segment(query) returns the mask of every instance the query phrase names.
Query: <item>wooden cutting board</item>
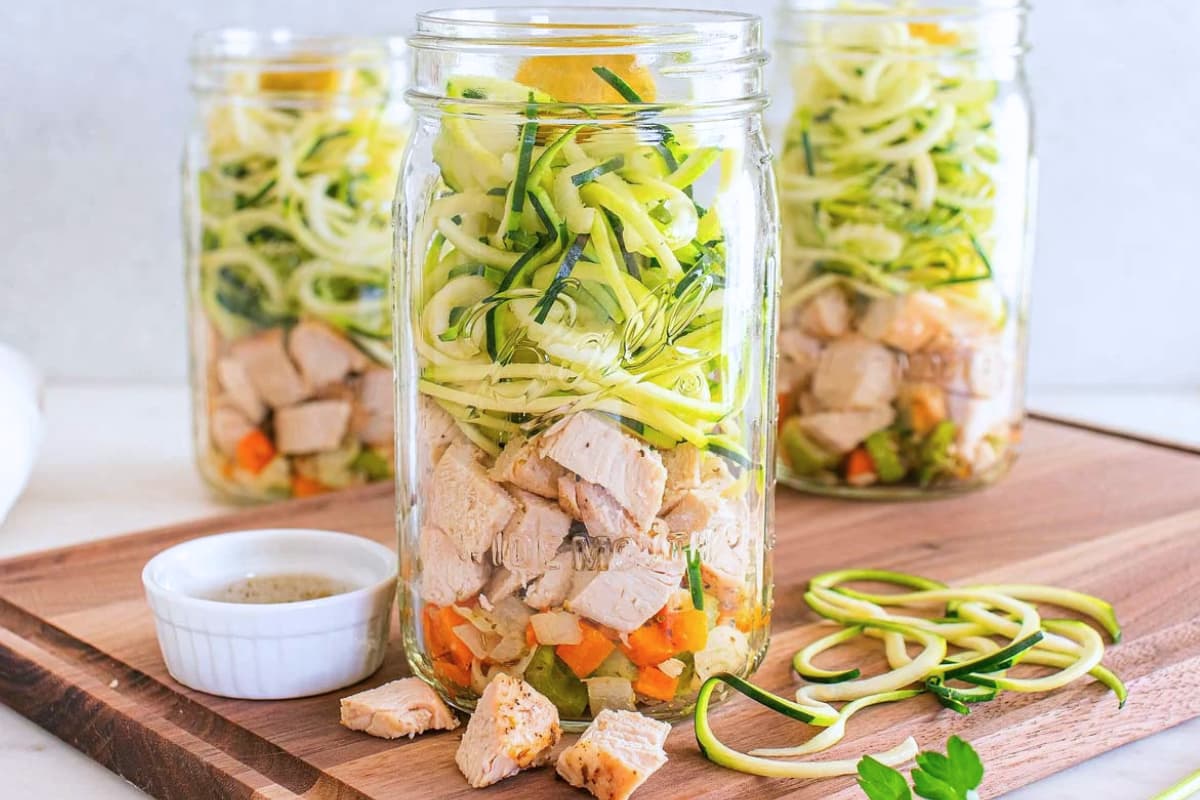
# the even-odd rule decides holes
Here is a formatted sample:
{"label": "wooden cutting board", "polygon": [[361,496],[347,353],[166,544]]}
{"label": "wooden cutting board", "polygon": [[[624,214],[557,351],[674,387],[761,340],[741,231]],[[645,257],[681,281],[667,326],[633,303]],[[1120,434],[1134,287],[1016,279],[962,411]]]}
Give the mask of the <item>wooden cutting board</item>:
{"label": "wooden cutting board", "polygon": [[[922,746],[941,746],[951,732],[970,738],[988,765],[983,795],[990,798],[1120,745],[1200,715],[1200,455],[1036,420],[1029,425],[1026,453],[1009,479],[989,491],[937,502],[901,504],[850,503],[807,497],[782,489],[777,501],[776,602],[771,650],[757,681],[784,694],[794,685],[787,669],[792,653],[820,632],[801,598],[808,577],[833,567],[870,566],[912,571],[952,582],[984,579],[1049,582],[1105,596],[1115,604],[1127,635],[1105,660],[1129,683],[1130,699],[1125,709],[1089,678],[1051,695],[1006,695],[962,718],[925,697],[865,711],[851,722],[848,738],[829,756],[848,757],[887,748],[912,734]],[[384,541],[392,541],[392,501],[385,487],[288,503],[0,562],[0,700],[158,798],[286,798],[583,797],[542,768],[478,793],[465,785],[452,760],[462,729],[390,744],[339,728],[337,694],[284,702],[231,701],[195,692],[175,684],[164,671],[140,583],[140,568],[155,552],[191,537],[237,528],[299,526],[348,530]],[[849,779],[809,782],[763,779],[716,768],[699,755],[690,723],[677,724],[668,745],[670,761],[639,793],[640,797],[862,798]],[[805,729],[738,698],[715,711],[714,726],[730,743],[741,747],[794,742]],[[368,687],[407,673],[398,644]]]}

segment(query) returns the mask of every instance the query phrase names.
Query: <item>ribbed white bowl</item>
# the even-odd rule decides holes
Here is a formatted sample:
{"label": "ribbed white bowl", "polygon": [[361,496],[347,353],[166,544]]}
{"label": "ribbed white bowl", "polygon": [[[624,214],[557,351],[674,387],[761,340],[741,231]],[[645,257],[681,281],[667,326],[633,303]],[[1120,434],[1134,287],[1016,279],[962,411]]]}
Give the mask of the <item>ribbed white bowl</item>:
{"label": "ribbed white bowl", "polygon": [[[379,668],[385,653],[396,584],[397,558],[389,548],[358,536],[317,530],[279,529],[241,531],[199,538],[165,550],[147,563],[142,576],[148,602],[154,614],[159,642],[168,671],[179,682],[194,689],[226,697],[246,699],[284,699],[330,692],[361,680]],[[233,581],[256,575],[317,574],[357,588],[345,593],[315,600],[275,604],[242,604],[203,599]]]}

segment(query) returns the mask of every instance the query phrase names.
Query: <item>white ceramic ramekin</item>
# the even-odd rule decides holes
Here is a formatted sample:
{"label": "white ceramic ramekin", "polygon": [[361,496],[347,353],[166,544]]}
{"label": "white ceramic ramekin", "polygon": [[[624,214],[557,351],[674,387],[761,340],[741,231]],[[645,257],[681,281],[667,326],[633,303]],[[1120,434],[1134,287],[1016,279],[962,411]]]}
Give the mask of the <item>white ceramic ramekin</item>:
{"label": "white ceramic ramekin", "polygon": [[[384,658],[396,585],[397,558],[389,548],[361,537],[319,530],[281,529],[240,531],[199,538],[165,550],[146,563],[142,576],[148,602],[153,612],[162,653],[171,676],[190,688],[226,697],[246,699],[285,699],[329,692],[356,682],[376,671]],[[352,591],[316,600],[273,604],[247,604],[220,602],[203,598],[236,580],[261,575],[316,574],[355,587]]]}

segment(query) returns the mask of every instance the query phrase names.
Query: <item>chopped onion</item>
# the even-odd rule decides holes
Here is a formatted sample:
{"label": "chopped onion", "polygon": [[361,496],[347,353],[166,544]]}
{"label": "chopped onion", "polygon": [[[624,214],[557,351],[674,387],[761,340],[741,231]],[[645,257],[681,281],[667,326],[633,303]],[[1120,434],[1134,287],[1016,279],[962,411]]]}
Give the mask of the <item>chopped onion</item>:
{"label": "chopped onion", "polygon": [[582,640],[583,632],[577,615],[569,612],[557,611],[532,614],[528,621],[532,624],[538,643],[546,645],[579,644]]}

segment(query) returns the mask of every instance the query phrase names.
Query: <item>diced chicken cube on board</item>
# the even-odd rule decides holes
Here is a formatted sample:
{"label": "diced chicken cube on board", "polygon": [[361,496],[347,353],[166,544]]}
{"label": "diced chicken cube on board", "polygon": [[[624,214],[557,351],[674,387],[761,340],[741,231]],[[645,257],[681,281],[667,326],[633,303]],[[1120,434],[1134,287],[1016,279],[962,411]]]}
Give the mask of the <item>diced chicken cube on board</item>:
{"label": "diced chicken cube on board", "polygon": [[231,345],[232,357],[241,364],[259,396],[272,408],[279,408],[296,404],[307,398],[311,391],[290,359],[285,349],[284,332],[282,328],[273,328],[240,340]]}
{"label": "diced chicken cube on board", "polygon": [[822,346],[820,341],[795,328],[781,329],[777,339],[778,356],[777,367],[777,376],[778,392],[791,392],[804,387],[808,384],[819,362]]}
{"label": "diced chicken cube on board", "polygon": [[234,458],[236,454],[237,444],[248,434],[257,428],[238,408],[219,399],[209,418],[209,436],[218,451],[229,458]]}
{"label": "diced chicken cube on board", "polygon": [[406,736],[410,738],[430,730],[453,730],[459,726],[459,721],[433,689],[418,678],[410,677],[392,681],[384,685],[343,698],[340,702],[341,724],[347,728],[383,738],[392,739]]}
{"label": "diced chicken cube on board", "polygon": [[557,423],[542,435],[540,447],[542,454],[588,481],[606,489],[629,514],[640,531],[648,530],[660,507],[667,477],[667,471],[658,453],[614,425],[593,414],[576,413]]}
{"label": "diced chicken cube on board", "polygon": [[945,328],[948,313],[945,301],[933,293],[917,291],[903,295],[872,300],[857,326],[860,333],[867,337],[908,353],[921,349]]}
{"label": "diced chicken cube on board", "polygon": [[441,606],[457,603],[477,595],[485,585],[491,573],[491,566],[462,556],[452,540],[445,532],[434,526],[428,524],[422,527],[418,549],[420,562],[419,587],[421,597],[427,602]]}
{"label": "diced chicken cube on board", "polygon": [[634,711],[603,709],[575,743],[560,753],[556,763],[556,773],[573,786],[584,789],[601,800],[625,800],[668,760],[663,746],[671,730],[669,724],[652,719]]}
{"label": "diced chicken cube on board", "polygon": [[801,430],[823,449],[834,454],[843,454],[852,450],[862,442],[871,434],[892,424],[895,418],[895,411],[890,405],[873,409],[842,411],[828,411],[799,417]]}
{"label": "diced chicken cube on board", "polygon": [[532,441],[518,435],[509,440],[489,472],[493,480],[503,483],[508,483],[546,498],[556,499],[558,495],[558,481],[565,473],[564,468],[556,462],[539,454],[536,440]]}
{"label": "diced chicken cube on board", "polygon": [[216,372],[219,383],[230,403],[245,415],[249,421],[257,425],[262,421],[267,412],[266,406],[258,395],[242,362],[230,357],[219,359],[216,363]]}
{"label": "diced chicken cube on board", "polygon": [[304,454],[337,450],[346,434],[351,414],[351,405],[345,401],[321,400],[278,409],[275,416],[276,443],[279,451],[286,454]]}
{"label": "diced chicken cube on board", "polygon": [[466,440],[451,444],[439,460],[431,477],[426,508],[427,521],[449,534],[462,558],[479,560],[490,548],[497,534],[502,530],[517,509],[516,504],[508,492],[489,478],[486,470],[479,462],[483,452]]}
{"label": "diced chicken cube on board", "polygon": [[561,606],[565,601],[572,587],[575,571],[573,554],[570,550],[557,554],[542,575],[534,580],[527,586],[524,600],[529,607],[535,609],[543,609]]}
{"label": "diced chicken cube on board", "polygon": [[665,605],[673,591],[679,587],[685,566],[683,561],[641,551],[631,547],[620,547],[611,556],[608,569],[598,572],[589,580],[576,582],[565,602],[565,607],[586,618],[625,633],[631,632],[639,627]]}
{"label": "diced chicken cube on board", "polygon": [[367,357],[346,338],[322,323],[310,320],[299,322],[288,335],[287,350],[308,385],[315,389],[331,384],[343,382],[349,373],[363,371],[368,363]]}
{"label": "diced chicken cube on board", "polygon": [[899,369],[897,360],[887,347],[859,336],[849,336],[830,343],[823,351],[813,378],[812,392],[823,407],[834,410],[867,409],[888,404],[895,398],[898,389]]}
{"label": "diced chicken cube on board", "polygon": [[519,507],[509,520],[497,541],[500,563],[525,580],[541,575],[552,561],[569,531],[572,519],[556,505],[535,494],[516,488],[513,493]]}
{"label": "diced chicken cube on board", "polygon": [[557,708],[550,701],[521,679],[499,672],[484,690],[470,719],[454,760],[471,786],[481,788],[494,784],[523,770],[548,763],[553,748],[562,736]]}
{"label": "diced chicken cube on board", "polygon": [[844,292],[840,288],[832,287],[820,292],[805,303],[800,312],[799,317],[800,326],[806,334],[822,339],[835,339],[845,334],[849,329],[851,316],[850,307]]}
{"label": "diced chicken cube on board", "polygon": [[362,375],[358,385],[357,400],[353,428],[358,437],[369,444],[380,444],[392,441],[395,427],[395,408],[393,392],[393,375],[390,369],[379,367],[372,367]]}

